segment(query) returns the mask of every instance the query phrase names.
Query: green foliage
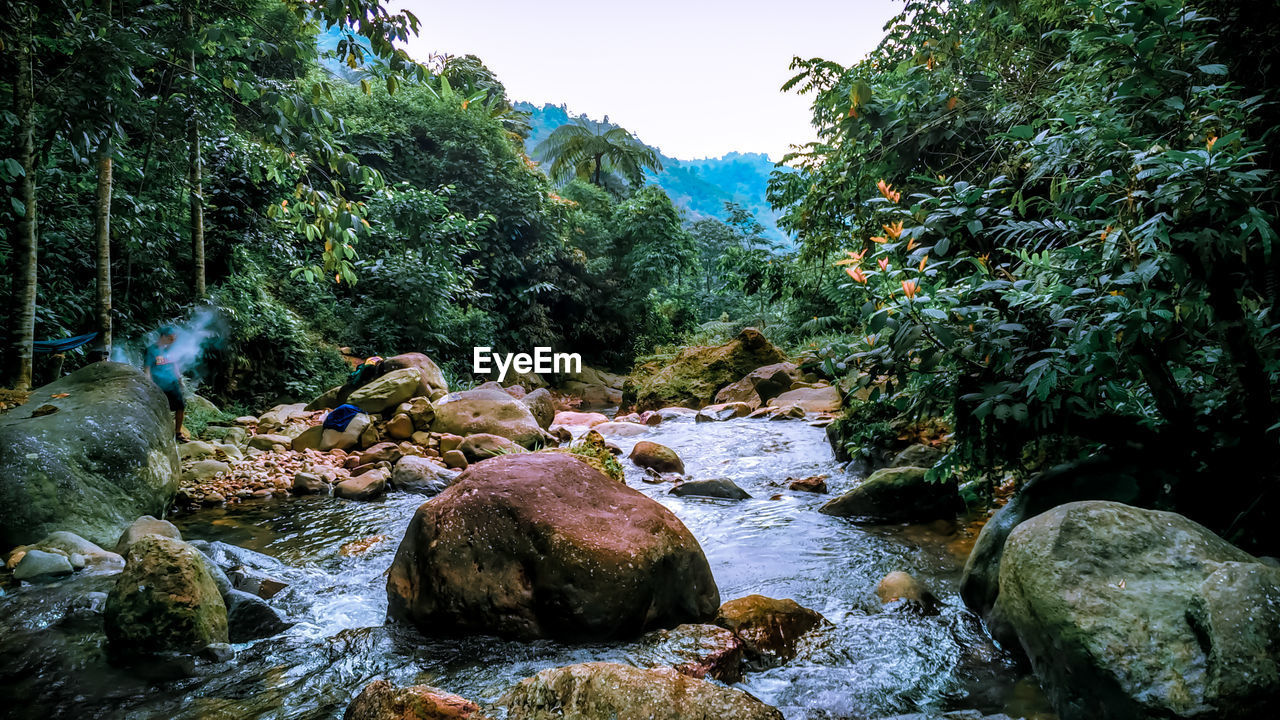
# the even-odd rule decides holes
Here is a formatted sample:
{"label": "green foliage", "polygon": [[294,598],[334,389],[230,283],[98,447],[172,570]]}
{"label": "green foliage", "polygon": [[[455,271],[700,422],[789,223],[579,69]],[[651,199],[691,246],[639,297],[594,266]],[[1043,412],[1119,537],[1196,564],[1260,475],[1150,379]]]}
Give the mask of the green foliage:
{"label": "green foliage", "polygon": [[645,170],[662,170],[662,165],[655,151],[637,140],[625,129],[580,118],[555,129],[535,150],[535,156],[549,164],[547,172],[552,179],[561,183],[574,179],[588,181],[600,187],[622,188],[622,182],[636,187],[643,183]]}
{"label": "green foliage", "polygon": [[[795,62],[800,72],[788,86],[813,94],[819,139],[792,157],[800,172],[775,176],[771,194],[786,209],[783,224],[802,234],[802,258],[843,266],[833,315],[865,338],[850,342],[841,366],[865,386],[880,379],[912,391],[894,393],[893,403],[907,413],[935,412],[938,399],[947,400],[955,417],[958,461],[983,468],[1019,462],[1027,445],[1045,436],[1077,437],[1111,449],[1137,446],[1185,474],[1229,463],[1250,469],[1245,501],[1224,503],[1208,520],[1222,530],[1240,521],[1239,512],[1263,492],[1258,481],[1274,463],[1280,359],[1276,338],[1275,184],[1266,163],[1269,90],[1241,86],[1232,57],[1217,44],[1221,24],[1181,0],[1112,1],[1063,5],[911,2],[871,57],[848,69],[819,59]],[[1168,503],[1188,503],[1197,484],[1161,490]]]}

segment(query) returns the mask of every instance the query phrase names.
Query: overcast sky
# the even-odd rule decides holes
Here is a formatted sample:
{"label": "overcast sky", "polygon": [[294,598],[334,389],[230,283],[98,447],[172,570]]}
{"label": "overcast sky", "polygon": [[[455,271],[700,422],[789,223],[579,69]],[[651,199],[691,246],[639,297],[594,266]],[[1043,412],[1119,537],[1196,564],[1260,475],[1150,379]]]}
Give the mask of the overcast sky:
{"label": "overcast sky", "polygon": [[787,69],[792,56],[821,57],[851,65],[877,45],[884,23],[903,7],[900,0],[652,0],[631,3],[573,0],[518,2],[511,0],[406,0],[401,4],[421,19],[421,34],[407,45],[410,54],[423,60],[432,51],[478,55],[506,86],[513,100],[567,105],[570,111],[600,118],[605,114],[669,156],[685,159],[718,156],[731,151],[767,153],[777,161],[792,144],[812,140],[807,97],[778,91],[792,73]]}

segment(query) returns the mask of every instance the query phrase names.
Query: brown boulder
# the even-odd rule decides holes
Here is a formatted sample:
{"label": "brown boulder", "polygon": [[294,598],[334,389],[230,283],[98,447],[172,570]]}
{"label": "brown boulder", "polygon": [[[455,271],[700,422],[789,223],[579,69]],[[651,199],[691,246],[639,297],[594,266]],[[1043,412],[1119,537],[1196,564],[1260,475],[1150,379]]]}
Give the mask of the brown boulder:
{"label": "brown boulder", "polygon": [[398,688],[385,680],[376,680],[366,686],[348,707],[344,715],[344,720],[488,720],[477,704],[459,696],[440,692],[426,686],[418,685]]}
{"label": "brown boulder", "polygon": [[352,500],[370,500],[385,494],[389,475],[385,469],[377,468],[365,472],[357,476],[342,481],[334,487],[334,496]]}
{"label": "brown boulder", "polygon": [[649,629],[706,620],[715,614],[719,593],[699,544],[674,514],[650,498],[609,478],[567,453],[541,453],[501,456],[468,468],[448,490],[418,508],[392,564],[388,579],[389,616],[412,622],[428,634],[487,633],[528,639],[540,637],[591,639],[632,636]]}
{"label": "brown boulder", "polygon": [[684,473],[684,465],[682,460],[675,451],[663,445],[649,441],[638,441],[629,456],[633,463],[640,467],[653,469],[659,473]]}
{"label": "brown boulder", "polygon": [[725,602],[718,611],[715,624],[730,630],[743,641],[747,654],[751,659],[768,663],[784,662],[794,658],[800,636],[828,622],[820,613],[801,606],[792,599],[779,600],[759,595],[750,595]]}

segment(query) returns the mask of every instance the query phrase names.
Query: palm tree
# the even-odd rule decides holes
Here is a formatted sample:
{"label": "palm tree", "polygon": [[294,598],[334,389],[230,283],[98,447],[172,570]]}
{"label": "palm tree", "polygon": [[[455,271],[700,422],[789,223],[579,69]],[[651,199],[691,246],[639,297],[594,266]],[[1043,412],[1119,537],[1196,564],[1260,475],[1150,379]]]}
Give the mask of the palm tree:
{"label": "palm tree", "polygon": [[634,185],[642,184],[644,169],[661,170],[662,165],[656,152],[639,141],[624,128],[579,118],[555,129],[550,136],[535,148],[535,157],[544,162],[551,162],[547,173],[554,181],[562,183],[574,178],[585,180],[603,188],[608,176],[619,176]]}

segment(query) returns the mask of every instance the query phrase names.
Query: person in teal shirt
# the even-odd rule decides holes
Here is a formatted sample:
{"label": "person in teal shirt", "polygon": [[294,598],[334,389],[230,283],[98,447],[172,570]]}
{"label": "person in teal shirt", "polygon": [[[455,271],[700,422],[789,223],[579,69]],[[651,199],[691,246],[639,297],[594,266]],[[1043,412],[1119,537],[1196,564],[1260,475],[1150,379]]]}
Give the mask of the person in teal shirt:
{"label": "person in teal shirt", "polygon": [[176,330],[171,326],[164,326],[159,331],[159,338],[146,350],[145,368],[152,380],[168,399],[170,410],[175,413],[175,439],[179,442],[185,441],[182,435],[185,407],[181,370],[169,353],[172,346],[176,339]]}

